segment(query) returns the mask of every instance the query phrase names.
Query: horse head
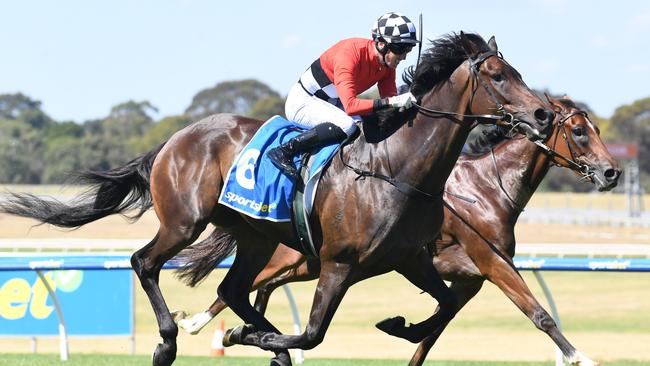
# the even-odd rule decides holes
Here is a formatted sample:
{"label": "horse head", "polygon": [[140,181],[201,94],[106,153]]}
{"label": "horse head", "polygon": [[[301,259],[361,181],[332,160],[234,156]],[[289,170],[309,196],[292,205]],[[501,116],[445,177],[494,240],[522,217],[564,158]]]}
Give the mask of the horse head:
{"label": "horse head", "polygon": [[577,174],[597,185],[599,191],[607,191],[612,189],[616,186],[621,173],[618,163],[609,152],[600,137],[600,130],[588,117],[586,112],[578,108],[572,100],[567,98],[556,99],[547,95],[547,99],[557,114],[553,129],[545,144],[549,150],[556,152],[551,154],[553,163],[571,169]]}
{"label": "horse head", "polygon": [[461,44],[468,57],[467,61],[472,78],[471,79],[472,84],[469,109],[469,113],[477,115],[486,114],[497,114],[508,124],[518,123],[528,137],[533,140],[546,138],[555,116],[554,111],[532,92],[524,82],[521,76],[503,57],[499,51],[495,38],[491,37],[487,43],[479,36],[460,32],[460,38]]}

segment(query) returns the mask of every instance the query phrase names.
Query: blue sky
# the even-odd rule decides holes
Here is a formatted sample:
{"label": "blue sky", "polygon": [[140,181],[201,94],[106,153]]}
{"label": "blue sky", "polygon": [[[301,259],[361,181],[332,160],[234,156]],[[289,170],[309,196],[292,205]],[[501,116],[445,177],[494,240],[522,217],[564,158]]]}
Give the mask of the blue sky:
{"label": "blue sky", "polygon": [[[616,107],[650,95],[650,1],[551,0],[491,1],[349,1],[332,0],[324,2],[294,1],[113,0],[109,1],[69,0],[49,1],[22,0],[0,2],[0,37],[3,47],[0,63],[0,93],[21,92],[43,102],[43,110],[57,120],[82,121],[106,116],[112,106],[127,100],[147,100],[160,109],[158,117],[182,113],[196,93],[221,81],[256,77],[284,95],[303,70],[324,50],[339,39],[355,36],[368,37],[373,21],[386,11],[402,12],[413,20],[423,13],[425,38],[436,38],[445,33],[462,30],[477,32],[486,38],[495,34],[500,49],[508,61],[519,70],[530,88],[547,88],[554,93],[565,93],[588,104],[599,116],[610,117]],[[417,54],[413,51],[403,64],[415,64]]]}

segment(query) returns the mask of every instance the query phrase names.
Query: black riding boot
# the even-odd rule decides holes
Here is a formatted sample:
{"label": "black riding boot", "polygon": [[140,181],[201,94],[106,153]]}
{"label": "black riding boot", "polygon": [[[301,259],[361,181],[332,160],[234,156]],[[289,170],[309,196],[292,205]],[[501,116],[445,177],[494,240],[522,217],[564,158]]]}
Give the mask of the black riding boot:
{"label": "black riding boot", "polygon": [[341,128],[331,123],[327,122],[318,125],[312,129],[304,132],[283,144],[268,151],[267,154],[272,163],[286,175],[298,180],[299,173],[293,163],[293,158],[296,154],[306,152],[334,143],[341,143],[347,136]]}

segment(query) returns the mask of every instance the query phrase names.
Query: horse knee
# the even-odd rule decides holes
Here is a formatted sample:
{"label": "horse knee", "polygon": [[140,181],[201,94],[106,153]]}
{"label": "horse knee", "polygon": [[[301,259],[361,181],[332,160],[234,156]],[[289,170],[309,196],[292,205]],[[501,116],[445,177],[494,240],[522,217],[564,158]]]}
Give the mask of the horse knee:
{"label": "horse knee", "polygon": [[324,334],[316,329],[310,328],[312,327],[307,327],[306,332],[305,330],[304,336],[305,340],[301,348],[305,350],[313,349],[321,343],[323,342],[324,338]]}
{"label": "horse knee", "polygon": [[531,318],[536,327],[541,330],[547,332],[554,328],[558,327],[553,319],[544,309],[538,308],[533,312],[533,316]]}

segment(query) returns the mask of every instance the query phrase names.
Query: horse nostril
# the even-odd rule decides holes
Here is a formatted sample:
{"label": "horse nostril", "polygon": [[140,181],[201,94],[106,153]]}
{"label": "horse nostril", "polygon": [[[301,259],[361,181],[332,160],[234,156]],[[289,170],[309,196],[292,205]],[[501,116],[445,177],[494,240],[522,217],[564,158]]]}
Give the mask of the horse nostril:
{"label": "horse nostril", "polygon": [[620,170],[609,168],[611,169],[607,169],[604,173],[605,178],[609,181],[612,181],[617,180],[620,174]]}
{"label": "horse nostril", "polygon": [[546,124],[550,123],[554,118],[554,112],[550,110],[542,109],[544,108],[540,108],[536,110],[535,109],[534,116],[538,122],[542,122],[540,123]]}

